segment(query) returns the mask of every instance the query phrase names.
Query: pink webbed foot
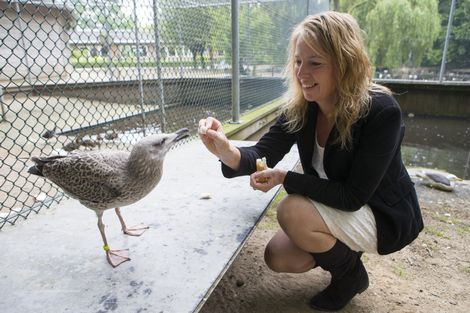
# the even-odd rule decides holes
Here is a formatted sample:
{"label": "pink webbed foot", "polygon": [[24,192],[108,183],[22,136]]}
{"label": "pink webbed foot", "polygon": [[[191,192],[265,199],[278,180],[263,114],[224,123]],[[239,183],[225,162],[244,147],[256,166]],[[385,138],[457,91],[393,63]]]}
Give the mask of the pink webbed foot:
{"label": "pink webbed foot", "polygon": [[139,225],[127,228],[122,229],[123,233],[131,236],[139,236],[143,234],[148,228],[149,230],[149,226],[141,224],[142,225]]}
{"label": "pink webbed foot", "polygon": [[106,250],[106,254],[107,258],[109,264],[113,266],[114,268],[127,261],[131,260],[129,256],[129,251],[128,249],[125,249],[121,250]]}

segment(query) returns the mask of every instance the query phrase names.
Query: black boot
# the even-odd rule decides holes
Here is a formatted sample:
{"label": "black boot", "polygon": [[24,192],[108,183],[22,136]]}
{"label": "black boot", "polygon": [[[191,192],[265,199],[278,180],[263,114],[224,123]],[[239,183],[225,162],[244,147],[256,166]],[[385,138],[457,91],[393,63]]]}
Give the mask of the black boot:
{"label": "black boot", "polygon": [[352,250],[338,239],[334,246],[328,251],[321,253],[310,253],[314,258],[317,265],[330,272],[332,277],[330,285],[324,290],[310,299],[310,306],[315,309],[326,311],[336,311],[341,309],[349,303],[349,302],[356,294],[361,293],[367,289],[369,285],[369,281],[367,273],[360,258],[363,252],[356,252]]}

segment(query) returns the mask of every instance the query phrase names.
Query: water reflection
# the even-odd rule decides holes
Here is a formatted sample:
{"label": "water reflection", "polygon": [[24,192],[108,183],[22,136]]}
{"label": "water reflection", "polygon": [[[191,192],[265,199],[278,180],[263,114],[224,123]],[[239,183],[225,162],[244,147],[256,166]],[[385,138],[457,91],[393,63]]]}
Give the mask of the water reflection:
{"label": "water reflection", "polygon": [[427,117],[405,117],[406,132],[402,149],[402,156],[406,166],[415,166],[440,169],[456,175],[461,178],[466,179],[470,179],[470,119],[458,119]]}

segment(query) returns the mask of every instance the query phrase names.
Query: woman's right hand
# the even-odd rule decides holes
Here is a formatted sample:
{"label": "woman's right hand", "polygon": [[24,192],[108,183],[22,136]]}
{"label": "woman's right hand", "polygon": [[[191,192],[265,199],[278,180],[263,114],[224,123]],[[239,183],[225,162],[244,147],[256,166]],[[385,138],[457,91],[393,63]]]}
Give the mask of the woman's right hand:
{"label": "woman's right hand", "polygon": [[216,156],[225,164],[235,170],[237,170],[239,166],[240,160],[240,153],[238,149],[231,144],[223,132],[223,128],[221,122],[216,119],[212,117],[207,117],[209,118],[199,120],[199,131],[198,129],[199,136],[204,144],[208,150]]}

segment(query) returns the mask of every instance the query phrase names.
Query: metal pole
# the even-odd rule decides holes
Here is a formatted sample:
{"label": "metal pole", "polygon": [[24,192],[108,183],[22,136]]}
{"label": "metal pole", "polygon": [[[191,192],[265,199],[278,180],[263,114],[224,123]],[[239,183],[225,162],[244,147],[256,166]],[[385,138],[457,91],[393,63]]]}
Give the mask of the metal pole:
{"label": "metal pole", "polygon": [[240,123],[240,89],[239,66],[239,0],[231,0],[231,10],[232,14],[231,18],[232,34],[232,123]]}
{"label": "metal pole", "polygon": [[165,106],[164,87],[162,79],[161,53],[160,36],[158,26],[158,5],[157,0],[153,0],[154,25],[155,39],[156,51],[157,73],[157,79],[159,83],[160,100],[161,100],[160,106],[161,118],[161,128],[162,132],[166,132],[166,123],[167,125],[166,119]]}
{"label": "metal pole", "polygon": [[26,31],[26,27],[23,22],[21,15],[21,13],[18,2],[15,2],[15,9],[17,14],[19,27],[18,27],[21,31],[21,41],[20,45],[22,46],[24,53],[24,61],[27,68],[27,82],[28,82],[32,85],[33,83],[31,75],[31,72],[32,68],[30,64],[30,57],[29,57],[26,45],[24,33]]}
{"label": "metal pole", "polygon": [[254,71],[253,70],[250,74],[249,71],[249,66],[252,65],[253,59],[253,46],[251,34],[251,11],[252,3],[248,4],[248,10],[247,27],[248,37],[249,51],[247,61],[246,63],[248,72],[243,73],[246,74],[244,75],[249,74],[253,75],[254,73]]}
{"label": "metal pole", "polygon": [[180,78],[183,78],[183,51],[184,47],[182,39],[180,21],[179,23],[179,19],[176,20],[177,25],[177,29],[179,42],[180,50],[179,59],[180,63],[179,61]]}
{"label": "metal pole", "polygon": [[439,83],[442,83],[445,70],[446,56],[447,55],[448,43],[451,32],[453,16],[454,12],[455,4],[455,0],[452,0],[451,5],[448,21],[448,23],[445,41],[443,51],[443,56],[442,58],[440,71],[439,78]]}
{"label": "metal pole", "polygon": [[135,35],[136,45],[137,62],[138,78],[139,88],[141,112],[142,119],[144,128],[143,126],[144,137],[146,134],[146,121],[145,114],[144,101],[144,97],[143,84],[141,71],[140,52],[140,44],[138,26],[136,0],[133,0],[134,10]]}
{"label": "metal pole", "polygon": [[[111,55],[111,51],[113,40],[110,36],[111,25],[109,23],[109,17],[110,13],[108,9],[108,3],[104,2],[103,3],[103,7],[102,9],[99,5],[98,7],[104,11],[105,20],[104,27],[105,31],[104,40],[104,46],[105,46],[107,50],[106,51],[107,69],[109,74],[109,80],[111,81],[115,81],[113,70],[113,67]],[[134,6],[135,8],[135,3]]]}
{"label": "metal pole", "polygon": [[0,108],[1,108],[0,123],[4,118],[5,120],[5,111],[4,107],[3,98],[4,91],[3,86],[0,86]]}

